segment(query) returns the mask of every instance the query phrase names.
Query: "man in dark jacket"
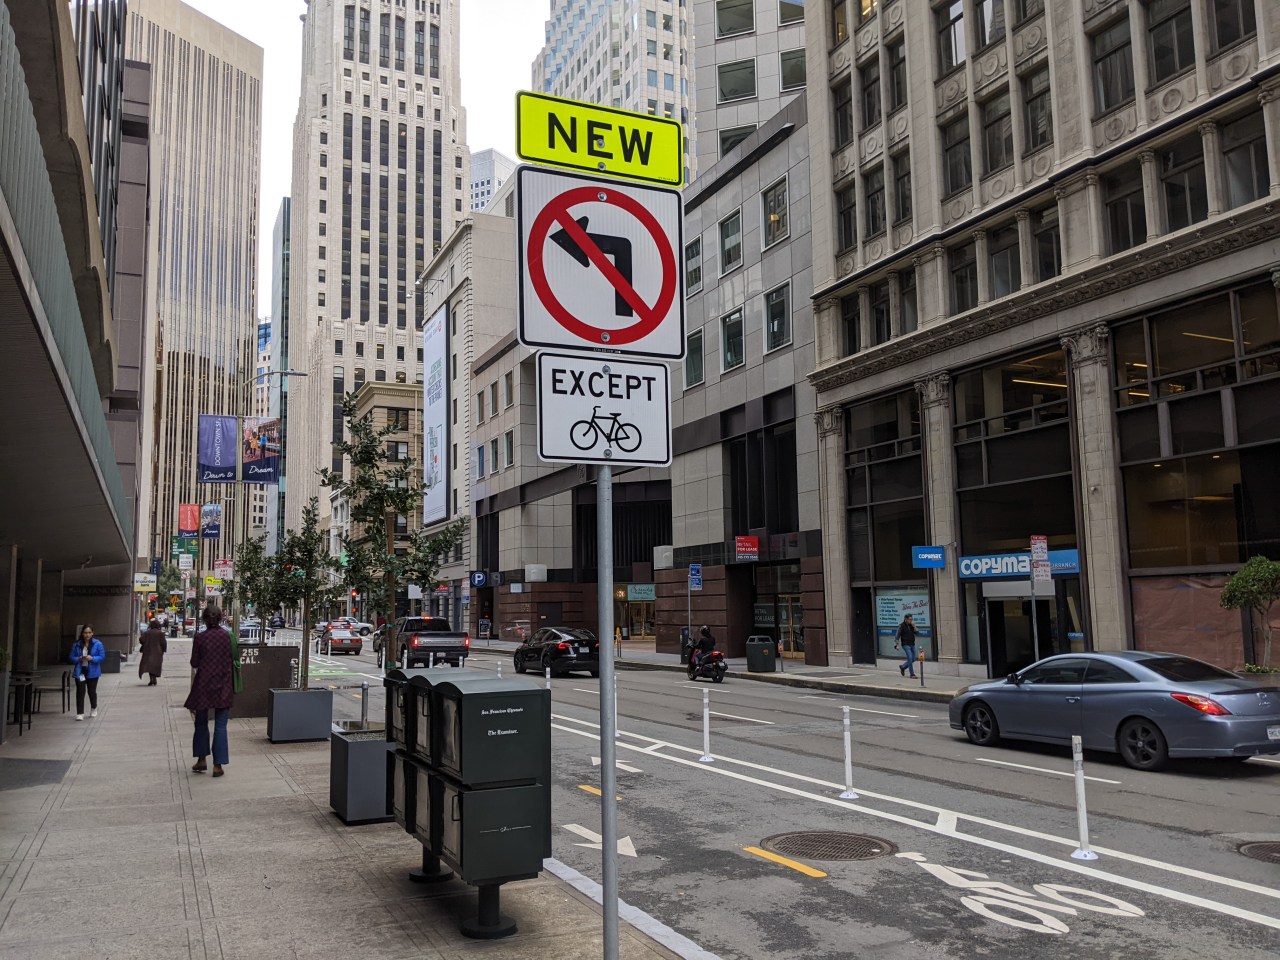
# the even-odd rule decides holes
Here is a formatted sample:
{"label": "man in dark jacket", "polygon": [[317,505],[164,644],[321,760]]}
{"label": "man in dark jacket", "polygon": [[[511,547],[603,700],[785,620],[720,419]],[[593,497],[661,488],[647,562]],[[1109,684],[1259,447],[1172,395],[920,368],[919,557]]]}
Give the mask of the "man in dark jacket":
{"label": "man in dark jacket", "polygon": [[898,629],[895,644],[895,649],[902,648],[906,659],[899,667],[900,673],[905,676],[909,674],[911,678],[915,679],[914,666],[916,659],[916,631],[911,614],[906,614]]}
{"label": "man in dark jacket", "polygon": [[705,625],[700,628],[699,637],[696,646],[691,655],[692,661],[695,665],[699,662],[702,656],[714,650],[716,642],[708,626]]}

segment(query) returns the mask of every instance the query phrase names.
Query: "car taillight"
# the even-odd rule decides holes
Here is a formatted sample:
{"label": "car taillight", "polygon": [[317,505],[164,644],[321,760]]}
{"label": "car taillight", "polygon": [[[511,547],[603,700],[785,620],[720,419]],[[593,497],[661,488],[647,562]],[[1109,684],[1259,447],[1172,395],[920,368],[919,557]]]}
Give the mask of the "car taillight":
{"label": "car taillight", "polygon": [[1222,716],[1231,715],[1230,711],[1212,699],[1192,694],[1180,693],[1172,693],[1171,696],[1176,700],[1205,714],[1213,716]]}
{"label": "car taillight", "polygon": [[471,641],[469,634],[464,634],[464,638],[463,643],[464,649],[469,649]]}
{"label": "car taillight", "polygon": [[421,644],[424,640],[419,636],[415,634],[412,638],[411,642],[413,646],[417,646]]}
{"label": "car taillight", "polygon": [[570,649],[570,644],[562,641],[557,644],[557,649],[562,651],[566,651]]}

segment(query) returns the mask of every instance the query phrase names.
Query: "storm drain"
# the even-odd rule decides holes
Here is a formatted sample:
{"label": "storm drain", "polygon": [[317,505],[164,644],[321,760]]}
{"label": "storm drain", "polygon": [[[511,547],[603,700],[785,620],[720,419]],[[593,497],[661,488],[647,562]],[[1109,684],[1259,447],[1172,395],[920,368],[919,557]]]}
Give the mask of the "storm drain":
{"label": "storm drain", "polygon": [[761,846],[781,855],[809,860],[830,861],[868,860],[891,855],[897,852],[896,845],[884,839],[872,836],[842,832],[795,832],[771,836],[763,840]]}
{"label": "storm drain", "polygon": [[1280,842],[1267,841],[1265,842],[1254,842],[1246,843],[1238,847],[1238,852],[1243,855],[1267,863],[1280,864]]}

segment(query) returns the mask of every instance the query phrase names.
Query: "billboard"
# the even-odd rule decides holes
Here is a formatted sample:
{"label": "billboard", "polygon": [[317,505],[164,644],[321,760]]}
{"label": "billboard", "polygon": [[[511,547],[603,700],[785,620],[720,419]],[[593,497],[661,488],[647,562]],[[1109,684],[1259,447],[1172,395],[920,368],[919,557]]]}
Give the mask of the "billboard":
{"label": "billboard", "polygon": [[236,448],[237,418],[232,416],[200,415],[198,427],[197,459],[198,463],[198,483],[234,483],[236,479]]}
{"label": "billboard", "polygon": [[425,323],[423,331],[424,397],[423,448],[424,481],[423,522],[429,524],[445,519],[449,513],[449,458],[448,415],[449,399],[448,380],[447,305],[442,305]]}
{"label": "billboard", "polygon": [[279,482],[279,465],[281,445],[280,422],[278,418],[263,418],[245,417],[242,422],[241,438],[242,446],[242,463],[241,480],[246,483],[274,484]]}
{"label": "billboard", "polygon": [[196,538],[200,528],[200,505],[192,503],[190,504],[184,503],[179,505],[178,524],[180,538]]}
{"label": "billboard", "polygon": [[209,503],[202,506],[200,520],[200,535],[202,539],[219,539],[221,532],[220,528],[222,513],[222,503]]}

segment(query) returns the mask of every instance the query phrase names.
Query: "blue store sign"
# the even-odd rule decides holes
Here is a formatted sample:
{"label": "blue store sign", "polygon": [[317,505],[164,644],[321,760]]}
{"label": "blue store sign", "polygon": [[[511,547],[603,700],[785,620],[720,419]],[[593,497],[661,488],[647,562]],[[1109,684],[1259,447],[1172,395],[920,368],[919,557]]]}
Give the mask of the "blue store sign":
{"label": "blue store sign", "polygon": [[912,567],[919,569],[945,569],[945,547],[929,545],[930,546],[912,546]]}
{"label": "blue store sign", "polygon": [[[1031,573],[1031,553],[1006,554],[961,557],[958,564],[960,579],[1030,578]],[[1054,575],[1079,573],[1079,562],[1078,549],[1049,551],[1049,561]]]}

